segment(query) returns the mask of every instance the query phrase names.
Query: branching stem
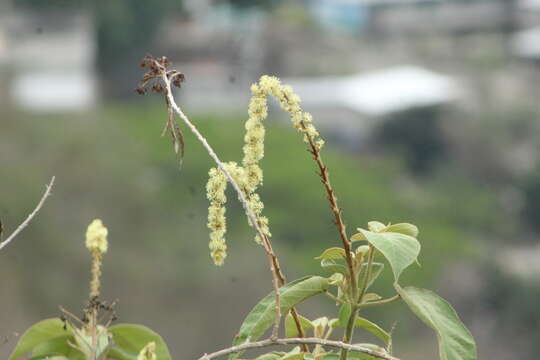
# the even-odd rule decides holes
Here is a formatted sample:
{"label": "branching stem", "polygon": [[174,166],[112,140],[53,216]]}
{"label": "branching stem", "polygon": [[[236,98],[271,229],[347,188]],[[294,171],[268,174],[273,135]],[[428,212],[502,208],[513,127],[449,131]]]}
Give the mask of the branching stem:
{"label": "branching stem", "polygon": [[388,304],[397,301],[401,299],[401,296],[398,294],[394,296],[389,298],[376,301],[369,302],[367,303],[359,304],[359,307],[362,308],[378,306]]}
{"label": "branching stem", "polygon": [[324,294],[331,299],[336,302],[342,304],[346,304],[346,302],[340,299],[336,296],[330,292],[329,291],[325,291]]}
{"label": "branching stem", "polygon": [[28,226],[28,225],[34,217],[40,210],[44,203],[46,199],[50,196],[52,188],[54,184],[55,179],[54,175],[51,180],[47,186],[45,191],[41,199],[34,210],[27,217],[17,228],[12,234],[7,237],[4,241],[0,242],[0,251],[11,242],[24,228]]}
{"label": "branching stem", "polygon": [[[330,203],[330,207],[334,217],[334,221],[338,230],[339,235],[345,251],[347,265],[351,279],[356,279],[353,261],[351,254],[351,243],[346,232],[346,226],[342,217],[341,210],[338,205],[336,196],[329,178],[329,171],[322,158],[319,149],[311,136],[307,136],[308,138],[310,149],[308,150],[311,154],[319,169],[319,176],[327,194],[327,197]],[[355,281],[351,281],[352,292],[354,297],[357,292]],[[304,123],[302,121],[301,126],[305,129]]]}
{"label": "branching stem", "polygon": [[233,353],[253,349],[284,345],[293,345],[302,344],[319,345],[341,349],[345,349],[349,351],[355,351],[367,354],[379,359],[392,360],[399,360],[399,359],[388,354],[366,348],[362,346],[348,344],[343,342],[310,337],[311,338],[297,338],[275,339],[269,339],[261,341],[242,344],[242,345],[235,346],[212,353],[204,355],[197,360],[210,360]]}

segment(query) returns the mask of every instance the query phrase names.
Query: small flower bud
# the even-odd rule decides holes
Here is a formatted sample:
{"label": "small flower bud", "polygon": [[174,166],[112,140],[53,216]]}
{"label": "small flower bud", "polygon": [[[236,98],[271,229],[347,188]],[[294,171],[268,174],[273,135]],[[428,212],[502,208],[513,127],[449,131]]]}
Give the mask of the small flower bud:
{"label": "small flower bud", "polygon": [[86,247],[92,252],[96,251],[102,254],[107,252],[108,246],[107,236],[108,234],[108,228],[104,227],[100,219],[96,219],[88,226],[86,234]]}
{"label": "small flower bud", "polygon": [[154,342],[149,342],[140,352],[138,355],[137,360],[155,360],[157,359],[156,352],[156,343]]}

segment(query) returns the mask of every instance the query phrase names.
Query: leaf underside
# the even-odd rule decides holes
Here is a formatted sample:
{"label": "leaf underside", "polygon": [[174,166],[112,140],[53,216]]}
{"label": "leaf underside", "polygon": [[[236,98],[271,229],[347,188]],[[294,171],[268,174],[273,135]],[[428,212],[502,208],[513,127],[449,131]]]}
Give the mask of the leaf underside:
{"label": "leaf underside", "polygon": [[397,281],[402,272],[416,260],[420,251],[420,244],[417,239],[411,236],[392,232],[376,233],[361,229],[359,230],[371,245],[372,245],[383,254],[390,264],[394,275],[395,281]]}
{"label": "leaf underside", "polygon": [[439,355],[441,360],[477,360],[477,351],[474,339],[469,331],[461,321],[455,311],[449,303],[430,290],[413,287],[401,287],[395,283],[395,288],[408,306],[424,323],[436,331],[439,344]]}
{"label": "leaf underside", "polygon": [[110,333],[112,334],[114,345],[109,351],[108,357],[112,359],[123,360],[137,360],[138,355],[142,348],[150,342],[156,342],[156,352],[157,360],[171,360],[171,356],[164,340],[159,334],[144,326],[132,324],[118,324],[109,328]]}

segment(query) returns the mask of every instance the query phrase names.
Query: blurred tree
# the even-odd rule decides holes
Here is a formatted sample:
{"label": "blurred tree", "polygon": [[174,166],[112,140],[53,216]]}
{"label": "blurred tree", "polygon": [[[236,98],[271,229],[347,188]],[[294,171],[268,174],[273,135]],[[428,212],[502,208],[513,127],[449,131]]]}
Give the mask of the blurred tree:
{"label": "blurred tree", "polygon": [[394,150],[402,154],[411,170],[419,175],[427,172],[434,166],[437,161],[442,159],[445,155],[446,149],[444,137],[439,128],[438,122],[440,107],[429,107],[427,108],[418,108],[398,113],[388,116],[380,127],[376,132],[375,140],[385,147],[385,149]]}
{"label": "blurred tree", "polygon": [[523,188],[525,201],[524,213],[524,217],[530,226],[537,231],[540,231],[540,167],[537,167],[536,170],[531,172],[524,182]]}

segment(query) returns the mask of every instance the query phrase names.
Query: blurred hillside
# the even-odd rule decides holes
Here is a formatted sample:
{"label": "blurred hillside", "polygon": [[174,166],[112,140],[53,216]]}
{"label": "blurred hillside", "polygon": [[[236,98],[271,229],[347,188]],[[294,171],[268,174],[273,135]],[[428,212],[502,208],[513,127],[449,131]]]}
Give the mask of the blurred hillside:
{"label": "blurred hillside", "polygon": [[[158,137],[165,114],[160,104],[142,101],[128,106],[109,106],[96,113],[83,116],[37,116],[16,112],[5,114],[1,161],[4,168],[1,216],[7,227],[12,227],[32,206],[48,176],[56,174],[57,183],[53,196],[40,216],[15,245],[3,253],[2,272],[8,275],[7,290],[3,292],[3,306],[14,310],[3,316],[2,331],[7,335],[12,331],[19,332],[34,319],[56,315],[58,304],[77,310],[86,297],[89,260],[83,245],[83,236],[87,223],[96,217],[103,218],[110,230],[111,251],[105,258],[105,297],[119,300],[120,320],[145,323],[163,332],[177,355],[192,356],[228,342],[243,314],[270,288],[262,251],[253,241],[240,207],[233,202],[228,235],[230,255],[224,268],[214,268],[208,256],[204,183],[211,164],[207,155],[191,136],[186,136],[186,158],[182,170],[178,171],[168,139]],[[423,244],[422,268],[411,271],[406,278],[426,286],[438,283],[439,276],[451,270],[453,265],[471,257],[481,259],[485,237],[496,236],[509,221],[498,216],[496,200],[486,190],[466,179],[453,176],[450,182],[444,173],[420,184],[412,181],[398,159],[358,157],[329,146],[327,160],[350,230],[373,219],[396,222],[413,221],[421,227]],[[296,133],[271,120],[268,133],[265,182],[262,192],[277,247],[289,276],[293,278],[311,271],[320,272],[314,258],[327,246],[338,242],[324,196],[312,163]],[[241,154],[243,115],[232,114],[225,116],[199,116],[194,119],[225,159],[238,159]],[[448,293],[466,317],[466,305],[474,300],[465,291],[457,296]],[[201,343],[202,334],[216,340],[213,344]]]}
{"label": "blurred hillside", "polygon": [[[481,359],[531,359],[540,354],[536,334],[540,331],[539,290],[540,169],[539,40],[540,10],[537,1],[322,1],[162,1],[158,7],[143,0],[119,0],[114,2],[10,0],[0,3],[0,216],[8,234],[34,206],[50,176],[58,177],[54,192],[41,213],[15,243],[1,252],[0,337],[9,341],[0,347],[0,356],[6,356],[16,341],[13,335],[39,319],[59,314],[58,305],[78,311],[87,297],[89,259],[83,246],[84,232],[90,221],[99,216],[110,229],[111,251],[105,256],[104,297],[118,300],[120,321],[144,323],[163,334],[177,358],[191,358],[230,343],[244,315],[271,287],[262,251],[255,243],[239,205],[230,200],[228,242],[230,253],[223,268],[211,266],[207,244],[205,182],[212,161],[187,132],[184,167],[179,171],[169,138],[159,138],[166,116],[162,99],[136,97],[133,91],[142,73],[136,64],[145,53],[167,54],[188,79],[177,94],[180,102],[225,160],[240,160],[249,85],[265,72],[279,75],[297,87],[328,145],[324,152],[350,233],[370,220],[414,223],[420,227],[421,266],[404,273],[404,281],[435,289],[450,301],[478,340]],[[338,241],[314,166],[300,139],[276,107],[269,118],[263,197],[276,247],[289,279],[320,270],[313,258]],[[391,312],[367,314],[384,319],[388,328],[398,316],[396,350],[405,359],[433,359],[436,341],[425,327],[401,315],[403,307],[395,304]],[[309,315],[323,307],[334,308],[326,302],[310,302],[301,310]]]}

